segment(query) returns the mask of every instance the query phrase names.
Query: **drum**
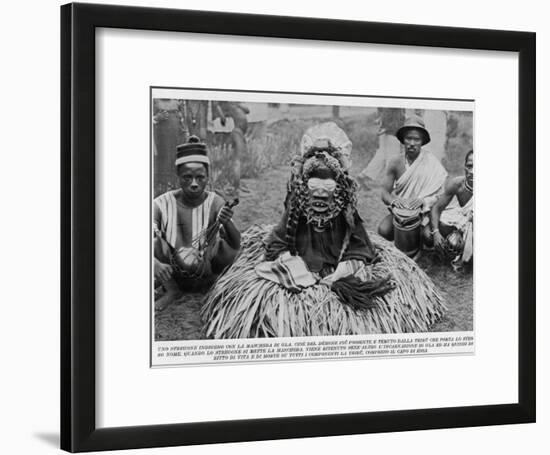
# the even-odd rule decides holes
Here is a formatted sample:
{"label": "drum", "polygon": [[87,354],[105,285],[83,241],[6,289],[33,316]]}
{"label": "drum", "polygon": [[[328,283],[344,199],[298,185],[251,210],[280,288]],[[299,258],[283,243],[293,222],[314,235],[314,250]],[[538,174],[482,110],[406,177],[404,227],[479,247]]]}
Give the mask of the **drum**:
{"label": "drum", "polygon": [[171,263],[174,267],[175,271],[180,273],[184,276],[194,276],[200,274],[201,262],[201,256],[199,252],[196,248],[188,247],[183,247],[174,252]]}
{"label": "drum", "polygon": [[399,208],[395,207],[392,209],[394,232],[394,243],[397,248],[402,251],[410,257],[414,257],[420,250],[421,246],[421,235],[422,229],[421,222],[422,218],[420,209]]}
{"label": "drum", "polygon": [[458,230],[455,229],[451,234],[449,234],[445,240],[444,246],[444,250],[446,255],[450,260],[454,259],[462,253],[464,249],[464,241],[462,233]]}

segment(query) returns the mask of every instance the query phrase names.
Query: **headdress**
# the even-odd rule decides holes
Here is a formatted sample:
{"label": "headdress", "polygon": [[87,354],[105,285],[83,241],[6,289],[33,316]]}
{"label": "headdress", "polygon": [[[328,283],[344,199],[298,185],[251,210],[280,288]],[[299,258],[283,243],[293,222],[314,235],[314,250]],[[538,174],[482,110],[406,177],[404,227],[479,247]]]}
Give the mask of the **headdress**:
{"label": "headdress", "polygon": [[[349,243],[349,239],[355,222],[357,182],[349,175],[352,144],[345,132],[333,122],[328,122],[308,128],[301,140],[300,155],[292,160],[291,176],[288,184],[286,201],[288,213],[288,217],[286,229],[286,241],[292,254],[296,254],[296,231],[299,218],[304,216],[309,224],[315,224],[321,228],[326,227],[340,212],[344,214],[348,227],[340,256],[344,253]],[[333,201],[327,213],[320,216],[310,209],[307,182],[312,174],[319,176],[319,172],[329,174],[337,183],[333,197]]]}
{"label": "headdress", "polygon": [[333,122],[325,122],[311,127],[307,130],[302,138],[300,148],[300,154],[303,156],[314,147],[315,142],[323,141],[328,141],[338,154],[339,161],[344,170],[348,171],[351,165],[351,159],[352,143],[344,131]]}
{"label": "headdress", "polygon": [[202,163],[208,166],[210,165],[210,161],[207,155],[207,149],[206,144],[202,143],[199,137],[193,135],[189,137],[187,142],[176,147],[176,158],[175,165],[177,166],[191,162],[195,162]]}

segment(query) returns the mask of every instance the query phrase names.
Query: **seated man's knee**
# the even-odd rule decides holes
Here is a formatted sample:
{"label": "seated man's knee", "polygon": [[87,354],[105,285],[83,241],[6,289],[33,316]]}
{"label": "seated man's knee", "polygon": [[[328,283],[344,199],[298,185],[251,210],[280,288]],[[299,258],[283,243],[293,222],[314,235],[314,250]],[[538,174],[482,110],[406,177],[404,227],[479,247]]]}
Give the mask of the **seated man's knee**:
{"label": "seated man's knee", "polygon": [[446,241],[450,250],[457,251],[462,251],[464,244],[463,237],[460,231],[456,230],[455,230],[449,234],[446,239]]}
{"label": "seated man's knee", "polygon": [[429,225],[423,227],[422,232],[422,238],[423,244],[427,246],[428,247],[432,247],[433,245],[433,235],[432,237],[431,229]]}
{"label": "seated man's knee", "polygon": [[378,226],[378,234],[386,239],[388,234],[382,221]]}
{"label": "seated man's knee", "polygon": [[393,220],[391,215],[385,217],[380,223],[378,227],[378,233],[383,237],[388,240],[393,240]]}
{"label": "seated man's knee", "polygon": [[215,274],[219,274],[222,272],[233,263],[239,251],[228,247],[225,248],[221,248],[217,255],[212,259],[211,264],[212,272]]}

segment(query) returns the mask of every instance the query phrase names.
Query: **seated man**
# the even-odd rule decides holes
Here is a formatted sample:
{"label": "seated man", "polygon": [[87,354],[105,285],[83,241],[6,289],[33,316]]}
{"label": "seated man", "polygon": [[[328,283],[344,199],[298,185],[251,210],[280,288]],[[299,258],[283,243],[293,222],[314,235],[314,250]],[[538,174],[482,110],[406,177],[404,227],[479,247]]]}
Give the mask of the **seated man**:
{"label": "seated man", "polygon": [[[265,261],[256,267],[256,273],[261,277],[278,283],[290,290],[296,292],[320,282],[329,286],[340,296],[343,302],[357,308],[370,306],[372,295],[389,290],[389,278],[376,283],[367,281],[368,273],[365,266],[375,261],[377,254],[364,228],[356,207],[357,183],[348,175],[349,155],[340,143],[351,146],[348,137],[333,123],[329,122],[322,128],[315,127],[306,132],[307,139],[302,142],[302,156],[294,160],[282,219],[265,241]],[[333,133],[335,128],[339,131],[338,139],[324,137],[327,132]]]}
{"label": "seated man", "polygon": [[427,215],[438,196],[442,192],[447,173],[437,158],[427,151],[421,148],[430,142],[430,136],[424,125],[422,118],[415,115],[406,119],[405,124],[396,132],[396,136],[404,147],[404,153],[392,159],[388,165],[382,186],[382,201],[387,205],[390,212],[381,222],[378,228],[379,234],[388,240],[394,240],[394,211],[402,209],[417,213],[422,219],[422,225],[426,226],[429,221]]}
{"label": "seated man", "polygon": [[469,262],[473,256],[473,165],[473,150],[469,150],[465,158],[465,175],[450,179],[447,183],[444,192],[431,209],[431,231],[429,239],[436,249],[443,252],[445,256],[450,257],[454,266],[458,268],[464,263]]}
{"label": "seated man", "polygon": [[[163,286],[172,297],[178,289],[186,289],[204,286],[212,283],[216,275],[232,263],[240,246],[240,234],[231,219],[233,213],[231,205],[227,204],[220,196],[213,192],[206,191],[210,164],[205,144],[196,136],[191,136],[188,142],[177,147],[176,167],[180,185],[179,189],[167,192],[155,198],[153,206],[154,237],[154,266],[155,288]],[[168,302],[165,297],[156,307],[162,307]]]}

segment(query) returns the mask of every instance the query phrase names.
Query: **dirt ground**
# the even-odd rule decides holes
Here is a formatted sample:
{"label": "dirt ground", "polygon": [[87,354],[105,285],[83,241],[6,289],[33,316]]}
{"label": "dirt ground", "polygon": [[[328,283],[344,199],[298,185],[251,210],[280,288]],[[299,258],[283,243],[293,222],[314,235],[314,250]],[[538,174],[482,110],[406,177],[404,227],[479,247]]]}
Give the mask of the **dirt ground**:
{"label": "dirt ground", "polygon": [[[289,166],[281,165],[264,169],[257,177],[241,179],[240,205],[236,206],[234,220],[238,227],[243,230],[254,224],[274,224],[281,218],[285,191],[285,185],[289,175]],[[431,327],[431,331],[465,331],[473,329],[473,281],[471,268],[457,273],[447,264],[443,263],[432,253],[425,253],[417,262],[431,278],[442,293],[447,303],[447,310],[443,318]],[[199,339],[203,337],[200,313],[202,294],[192,293],[184,296],[178,302],[155,314],[155,340]],[[355,126],[357,119],[350,118],[343,121],[354,145],[352,175],[357,175],[369,162],[376,148],[376,125],[372,122],[365,125],[363,117],[361,129]],[[367,190],[361,188],[358,198],[358,209],[369,231],[375,231],[380,220],[387,214],[387,210],[381,201],[379,187],[375,185]],[[455,175],[460,166],[456,165],[450,173]]]}

